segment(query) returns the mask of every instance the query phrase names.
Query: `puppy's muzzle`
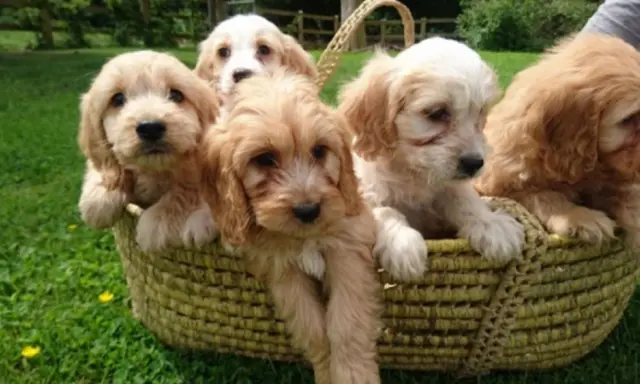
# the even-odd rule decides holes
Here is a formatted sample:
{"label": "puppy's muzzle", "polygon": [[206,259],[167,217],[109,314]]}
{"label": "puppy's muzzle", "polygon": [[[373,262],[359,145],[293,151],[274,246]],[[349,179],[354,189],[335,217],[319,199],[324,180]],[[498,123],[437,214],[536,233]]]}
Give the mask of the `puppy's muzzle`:
{"label": "puppy's muzzle", "polygon": [[484,164],[484,160],[482,156],[475,154],[471,155],[467,155],[460,157],[458,167],[458,174],[463,178],[470,178],[476,175],[482,168]]}
{"label": "puppy's muzzle", "polygon": [[238,83],[244,79],[245,79],[252,76],[254,72],[248,69],[238,69],[233,72],[232,76],[235,83]]}
{"label": "puppy's muzzle", "polygon": [[314,222],[318,218],[320,214],[320,204],[314,203],[304,204],[296,205],[293,209],[293,213],[296,218],[300,221],[307,224]]}
{"label": "puppy's muzzle", "polygon": [[154,143],[158,141],[163,137],[166,130],[166,126],[162,121],[156,120],[141,121],[136,127],[136,132],[139,138],[143,141],[149,143]]}

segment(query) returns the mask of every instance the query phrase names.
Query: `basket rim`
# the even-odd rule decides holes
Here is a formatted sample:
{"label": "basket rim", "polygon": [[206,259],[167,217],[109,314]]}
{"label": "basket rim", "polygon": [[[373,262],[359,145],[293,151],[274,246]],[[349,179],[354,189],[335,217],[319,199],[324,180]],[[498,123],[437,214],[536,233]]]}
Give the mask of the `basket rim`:
{"label": "basket rim", "polygon": [[[553,249],[564,248],[574,246],[589,246],[591,245],[577,238],[551,233],[545,230],[547,236],[548,248]],[[446,242],[454,241],[460,249],[462,251],[471,251],[472,249],[467,240],[460,238],[445,238],[441,239],[424,239],[429,248],[437,248],[437,245]],[[128,203],[126,206],[126,214],[137,220],[141,216],[145,209],[133,203]],[[219,237],[212,242],[216,243],[220,241]]]}

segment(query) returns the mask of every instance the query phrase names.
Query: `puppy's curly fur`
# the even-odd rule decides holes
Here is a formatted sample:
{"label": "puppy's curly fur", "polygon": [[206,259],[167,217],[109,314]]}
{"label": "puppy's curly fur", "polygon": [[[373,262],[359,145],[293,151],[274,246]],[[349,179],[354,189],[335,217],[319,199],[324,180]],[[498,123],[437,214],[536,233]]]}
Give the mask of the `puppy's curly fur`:
{"label": "puppy's curly fur", "polygon": [[[376,225],[371,212],[359,193],[350,151],[348,130],[342,117],[319,100],[317,88],[307,77],[277,70],[273,75],[256,76],[239,83],[231,99],[228,119],[207,134],[203,143],[204,170],[211,205],[224,242],[245,255],[249,271],[262,280],[271,292],[279,315],[285,320],[295,346],[302,349],[313,366],[317,383],[380,383],[379,372],[376,360],[376,342],[379,325],[379,284],[372,255],[376,234]],[[328,296],[326,301],[315,280],[301,269],[306,259],[317,274],[322,273],[323,286]]]}
{"label": "puppy's curly fur", "polygon": [[640,165],[640,53],[619,38],[603,35],[581,34],[561,42],[543,56],[539,62],[517,74],[507,90],[503,99],[490,113],[485,131],[488,142],[495,149],[488,159],[485,173],[476,181],[476,188],[483,194],[509,197],[518,201],[538,217],[551,233],[577,237],[595,244],[613,236],[616,222],[629,232],[628,240],[635,246],[640,244],[640,187],[638,180]]}
{"label": "puppy's curly fur", "polygon": [[122,214],[127,203],[131,202],[147,208],[140,218],[137,228],[137,241],[144,251],[153,251],[167,246],[200,245],[214,239],[215,227],[210,211],[199,192],[200,177],[197,153],[197,145],[205,129],[216,119],[218,102],[214,92],[187,67],[176,58],[167,54],[150,51],[140,51],[119,55],[109,60],[103,67],[81,100],[81,117],[78,139],[79,146],[88,160],[79,205],[83,220],[92,227],[103,228],[112,226]]}
{"label": "puppy's curly fur", "polygon": [[294,38],[282,32],[277,26],[261,16],[253,14],[239,14],[221,22],[214,29],[206,39],[199,43],[198,47],[199,55],[195,70],[198,76],[212,83],[218,91],[221,97],[226,98],[233,90],[236,83],[249,76],[256,74],[270,73],[277,68],[286,68],[292,71],[315,79],[317,72],[313,59]]}
{"label": "puppy's curly fur", "polygon": [[488,258],[508,260],[520,254],[524,244],[523,228],[513,217],[501,212],[492,212],[473,189],[470,180],[482,168],[485,149],[482,131],[486,113],[497,93],[496,75],[475,52],[462,43],[442,38],[429,38],[409,48],[393,58],[380,51],[363,67],[359,77],[344,87],[339,94],[339,109],[344,113],[355,133],[354,151],[356,155],[355,167],[366,197],[374,207],[374,213],[380,226],[378,241],[374,252],[384,268],[398,279],[410,280],[424,274],[427,249],[423,239],[446,235],[448,230],[457,231],[458,235],[469,240],[471,246]]}

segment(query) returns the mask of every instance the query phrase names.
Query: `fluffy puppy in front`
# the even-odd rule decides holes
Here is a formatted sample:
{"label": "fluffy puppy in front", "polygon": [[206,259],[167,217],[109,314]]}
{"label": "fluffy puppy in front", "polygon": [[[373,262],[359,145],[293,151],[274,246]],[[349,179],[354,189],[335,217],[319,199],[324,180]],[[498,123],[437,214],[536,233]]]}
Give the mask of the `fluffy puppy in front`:
{"label": "fluffy puppy in front", "polygon": [[[353,169],[346,123],[340,115],[320,101],[317,88],[307,77],[277,70],[273,75],[256,76],[238,85],[231,100],[228,118],[207,134],[203,143],[204,173],[210,201],[223,243],[244,255],[248,270],[263,282],[272,295],[277,313],[284,319],[294,345],[302,350],[312,365],[317,383],[380,383],[379,372],[376,360],[376,345],[380,307],[378,295],[379,284],[372,253],[376,235],[376,225],[371,212],[358,192],[358,185]],[[321,274],[321,288],[316,279],[301,268],[304,258],[316,267],[312,274]]]}
{"label": "fluffy puppy in front", "polygon": [[640,55],[635,48],[616,37],[591,34],[581,34],[561,42],[544,55],[539,62],[516,75],[501,101],[490,113],[485,130],[487,141],[495,149],[488,159],[486,170],[476,183],[477,189],[484,194],[509,197],[518,201],[539,218],[549,232],[565,236],[574,236],[591,243],[599,243],[614,236],[614,229],[618,225],[626,230],[630,244],[637,247],[640,243]]}
{"label": "fluffy puppy in front", "polygon": [[364,67],[358,78],[345,85],[339,95],[339,107],[354,130],[355,169],[360,180],[365,198],[374,206],[374,214],[380,226],[378,240],[374,251],[384,269],[398,279],[409,280],[423,275],[428,250],[423,238],[456,235],[469,240],[471,246],[489,259],[508,260],[520,255],[524,242],[523,226],[506,213],[492,211],[474,190],[470,180],[482,170],[485,154],[485,145],[482,132],[486,114],[497,94],[496,75],[479,55],[464,44],[451,40],[437,37],[427,39],[392,57],[380,50]]}
{"label": "fluffy puppy in front", "polygon": [[79,203],[79,207],[83,220],[92,227],[101,228],[111,227],[122,215],[127,203],[133,203],[145,208],[137,225],[136,241],[144,251],[153,251],[169,246],[197,246],[212,240],[215,234],[215,227],[210,211],[199,190],[200,177],[197,152],[197,145],[206,127],[214,122],[218,108],[215,93],[186,66],[173,56],[152,51],[139,51],[119,55],[109,60],[103,67],[81,100],[78,143],[87,160],[85,176]]}
{"label": "fluffy puppy in front", "polygon": [[294,38],[284,33],[274,24],[261,16],[253,14],[239,14],[225,20],[218,24],[206,39],[199,43],[198,47],[199,55],[195,70],[198,76],[210,82],[218,91],[223,100],[228,97],[236,84],[249,77],[256,74],[270,73],[277,68],[287,68],[292,71],[315,79],[317,75],[316,67],[313,59]]}

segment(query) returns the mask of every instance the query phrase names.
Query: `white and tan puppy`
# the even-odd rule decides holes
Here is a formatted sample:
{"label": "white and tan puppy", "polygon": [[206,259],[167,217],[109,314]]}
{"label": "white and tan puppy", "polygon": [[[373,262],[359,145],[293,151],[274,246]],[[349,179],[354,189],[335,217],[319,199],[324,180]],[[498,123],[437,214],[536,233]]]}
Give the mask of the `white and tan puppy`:
{"label": "white and tan puppy", "polygon": [[223,21],[217,25],[207,38],[198,45],[199,56],[195,70],[196,74],[203,79],[210,82],[218,91],[223,100],[228,97],[236,84],[246,78],[255,74],[272,73],[274,69],[284,67],[298,74],[305,75],[315,79],[317,72],[313,59],[294,38],[284,33],[274,24],[261,16],[253,14],[239,14]]}
{"label": "white and tan puppy", "polygon": [[453,40],[436,37],[427,39],[392,57],[380,50],[363,68],[358,78],[345,86],[339,96],[339,108],[347,118],[354,132],[355,167],[366,199],[375,207],[374,211],[380,227],[375,252],[383,267],[396,278],[406,280],[421,276],[425,269],[427,248],[423,238],[435,237],[448,230],[469,241],[471,246],[489,259],[507,260],[520,255],[524,242],[523,228],[515,219],[505,213],[492,211],[473,189],[470,180],[482,170],[485,154],[485,143],[482,131],[488,110],[498,94],[497,78],[491,68],[469,47]]}

